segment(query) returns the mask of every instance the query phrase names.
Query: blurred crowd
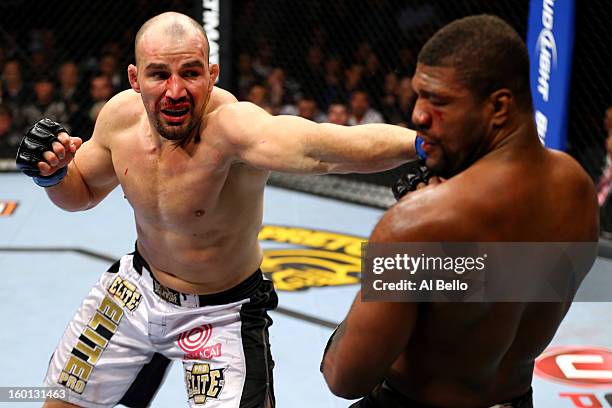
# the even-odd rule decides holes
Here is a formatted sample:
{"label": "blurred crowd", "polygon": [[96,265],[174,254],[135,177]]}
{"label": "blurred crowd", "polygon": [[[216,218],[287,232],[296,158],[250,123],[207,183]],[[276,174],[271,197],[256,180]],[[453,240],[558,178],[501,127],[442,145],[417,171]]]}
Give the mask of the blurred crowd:
{"label": "blurred crowd", "polygon": [[98,114],[103,105],[118,91],[126,88],[125,67],[122,60],[121,47],[116,43],[107,43],[98,57],[80,61],[59,57],[63,54],[56,45],[54,32],[50,30],[42,30],[34,36],[40,40],[30,49],[29,56],[25,58],[8,44],[0,45],[0,157],[13,156],[16,146],[25,130],[41,118],[47,117],[62,123],[73,134],[87,139],[91,133]]}
{"label": "blurred crowd", "polygon": [[[274,114],[297,115],[314,121],[348,125],[383,122],[412,127],[411,115],[416,99],[410,83],[416,64],[416,54],[422,43],[444,21],[451,19],[457,11],[451,7],[434,7],[426,1],[369,0],[362,2],[316,0],[292,3],[292,7],[281,7],[282,1],[273,0],[265,7],[253,0],[236,0],[234,13],[233,70],[221,66],[221,73],[231,77],[231,89],[239,99],[249,101]],[[137,28],[146,18],[142,7],[120,7],[122,3],[111,3],[118,8],[113,14],[102,3],[97,7],[116,18],[117,29],[105,40],[91,31],[83,32],[82,42],[59,40],[69,38],[62,27],[34,29],[11,36],[10,31],[0,31],[0,157],[14,157],[17,145],[24,131],[40,118],[47,117],[60,122],[74,135],[87,139],[91,135],[96,118],[104,103],[119,91],[128,88],[126,67],[133,59],[132,41]],[[591,140],[603,140],[607,134],[605,163],[600,166],[601,148],[593,149],[587,168],[596,182],[605,228],[612,232],[612,106],[594,127],[601,129],[600,137],[590,133]],[[178,10],[186,11],[191,3],[174,0],[163,0]],[[465,13],[474,1],[462,0],[455,7]],[[527,20],[525,15],[514,15],[516,25]],[[135,17],[127,15],[128,11],[140,11]]]}
{"label": "blurred crowd", "polygon": [[[256,53],[240,52],[236,59],[236,94],[239,99],[251,101],[273,114],[298,115],[317,122],[329,122],[344,125],[387,122],[411,127],[411,113],[415,98],[410,84],[415,62],[414,53],[408,48],[400,50],[400,65],[392,70],[384,68],[368,40],[355,44],[354,59],[349,61],[337,54],[328,55],[321,44],[314,44],[307,51],[298,76],[291,76],[285,67],[272,64],[275,59],[269,43],[263,40]],[[32,30],[27,54],[9,40],[0,43],[0,157],[13,156],[20,137],[27,128],[42,117],[48,117],[63,124],[74,135],[86,139],[90,136],[97,116],[104,103],[119,91],[128,88],[126,67],[132,57],[125,50],[131,50],[131,43],[109,42],[103,45],[98,55],[80,59],[68,57],[58,44],[53,29]]]}

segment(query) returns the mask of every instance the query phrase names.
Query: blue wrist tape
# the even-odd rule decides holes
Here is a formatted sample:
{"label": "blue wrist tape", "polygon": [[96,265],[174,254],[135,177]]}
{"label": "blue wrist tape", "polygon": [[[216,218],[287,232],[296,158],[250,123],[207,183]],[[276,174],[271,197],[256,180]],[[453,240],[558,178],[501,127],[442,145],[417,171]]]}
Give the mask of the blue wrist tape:
{"label": "blue wrist tape", "polygon": [[67,172],[67,166],[58,170],[53,174],[49,176],[36,176],[32,177],[33,181],[39,186],[44,187],[49,187],[53,186],[57,184],[66,176]]}

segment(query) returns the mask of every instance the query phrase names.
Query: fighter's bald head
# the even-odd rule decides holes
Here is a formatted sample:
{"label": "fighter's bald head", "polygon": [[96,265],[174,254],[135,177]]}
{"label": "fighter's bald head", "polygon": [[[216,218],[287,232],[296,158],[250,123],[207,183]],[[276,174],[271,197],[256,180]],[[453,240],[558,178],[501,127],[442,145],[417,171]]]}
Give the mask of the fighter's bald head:
{"label": "fighter's bald head", "polygon": [[209,55],[209,48],[208,39],[202,25],[192,18],[183,14],[175,12],[165,12],[149,19],[143,24],[137,33],[135,39],[135,49],[136,63],[138,64],[141,44],[144,38],[154,35],[159,35],[169,39],[180,39],[186,36],[202,36],[206,45],[206,54]]}

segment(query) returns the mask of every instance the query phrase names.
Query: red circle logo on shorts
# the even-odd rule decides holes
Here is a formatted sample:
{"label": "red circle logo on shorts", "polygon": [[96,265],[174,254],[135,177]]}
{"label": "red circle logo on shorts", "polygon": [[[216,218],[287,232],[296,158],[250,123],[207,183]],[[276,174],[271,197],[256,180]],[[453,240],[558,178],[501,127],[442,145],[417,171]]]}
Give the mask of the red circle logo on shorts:
{"label": "red circle logo on shorts", "polygon": [[197,351],[201,348],[207,343],[210,338],[212,334],[212,325],[206,324],[181,333],[178,339],[178,344],[180,348],[184,351],[188,353],[192,353]]}
{"label": "red circle logo on shorts", "polygon": [[579,346],[568,346],[564,347],[554,347],[548,349],[536,359],[534,373],[542,378],[561,383],[593,388],[606,387],[612,386],[612,351],[606,348],[589,347]]}

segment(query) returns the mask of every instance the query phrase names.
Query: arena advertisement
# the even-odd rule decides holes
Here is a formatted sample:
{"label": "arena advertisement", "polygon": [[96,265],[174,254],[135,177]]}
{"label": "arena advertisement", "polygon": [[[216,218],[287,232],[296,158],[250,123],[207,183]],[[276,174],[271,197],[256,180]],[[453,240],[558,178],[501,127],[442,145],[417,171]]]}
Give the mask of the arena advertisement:
{"label": "arena advertisement", "polygon": [[574,29],[574,0],[563,1],[555,0],[532,0],[530,5],[529,22],[527,41],[531,64],[531,84],[535,114],[535,120],[540,139],[545,146],[555,149],[566,150],[567,144],[567,114],[570,102],[569,97],[573,51]]}
{"label": "arena advertisement", "polygon": [[602,408],[612,407],[612,350],[604,347],[575,345],[571,346],[554,346],[549,348],[536,359],[535,366],[535,379],[551,384],[557,402],[551,402],[548,406],[587,408],[593,407]]}
{"label": "arena advertisement", "polygon": [[[357,285],[360,281],[361,263],[361,245],[365,238],[327,231],[277,225],[264,225],[259,234],[259,238],[264,244],[264,259],[260,269],[274,282],[276,290],[285,291],[298,291],[312,288],[328,286]],[[278,248],[278,244],[283,244],[286,248]],[[271,246],[276,243],[276,247]]]}

